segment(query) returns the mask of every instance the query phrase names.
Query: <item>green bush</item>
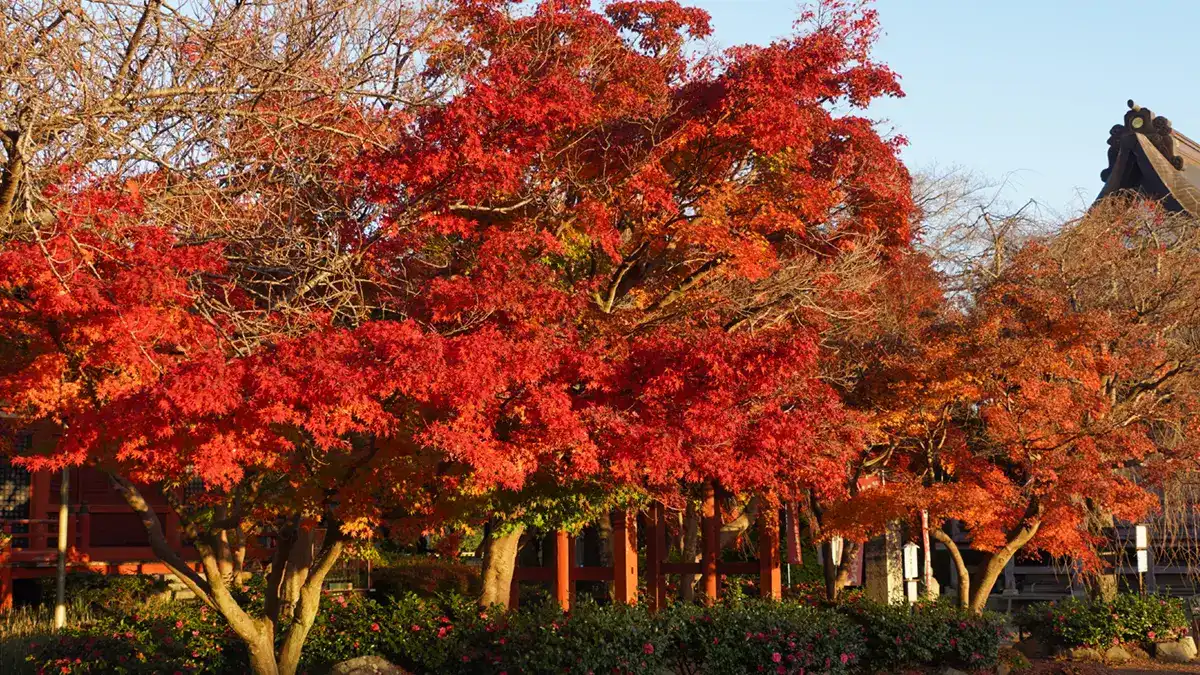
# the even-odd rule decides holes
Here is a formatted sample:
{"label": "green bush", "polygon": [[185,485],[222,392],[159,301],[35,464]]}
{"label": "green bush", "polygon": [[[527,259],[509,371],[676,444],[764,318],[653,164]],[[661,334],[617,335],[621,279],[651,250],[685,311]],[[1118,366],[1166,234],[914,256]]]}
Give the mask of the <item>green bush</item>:
{"label": "green bush", "polygon": [[886,606],[868,602],[857,602],[844,605],[840,610],[853,618],[865,633],[867,645],[868,667],[879,672],[891,672],[905,667],[922,666],[955,666],[973,669],[994,667],[997,663],[1004,630],[1004,618],[988,613],[977,615],[945,602],[920,603],[911,608],[901,605]]}
{"label": "green bush", "polygon": [[398,556],[383,567],[377,567],[372,572],[372,585],[378,595],[392,597],[400,597],[411,591],[431,597],[451,594],[474,595],[479,591],[481,574],[478,567],[460,561],[426,556]]}
{"label": "green bush", "polygon": [[[107,575],[84,572],[75,572],[66,575],[66,596],[71,602],[87,605],[96,611],[123,616],[132,614],[148,602],[161,597],[169,590],[169,585],[160,578],[147,575]],[[41,597],[52,604],[56,593],[56,581],[52,576],[40,580]]]}
{"label": "green bush", "polygon": [[247,660],[245,649],[230,633],[222,618],[198,603],[157,603],[126,617],[102,615],[89,624],[71,628],[45,641],[31,641],[26,659],[38,673],[95,673],[146,674],[168,672],[197,673],[202,672],[219,673],[245,671]]}
{"label": "green bush", "polygon": [[1104,647],[1120,643],[1137,643],[1142,644],[1176,639],[1188,633],[1188,622],[1180,600],[1152,595],[1121,594],[1112,602],[1075,599],[1032,605],[1020,613],[1014,620],[1019,628],[1049,644],[1067,647],[1085,646]]}
{"label": "green bush", "polygon": [[[378,654],[415,673],[461,673],[465,675],[546,675],[604,673],[660,675],[664,673],[726,675],[760,672],[781,674],[887,672],[923,666],[956,664],[975,669],[994,666],[1000,641],[998,619],[965,614],[948,606],[882,607],[861,600],[834,608],[746,599],[709,608],[679,604],[653,614],[642,606],[600,605],[583,600],[567,614],[548,603],[511,612],[478,610],[472,599],[460,596],[433,598],[410,594],[395,599],[326,595],[304,650],[303,672],[326,672],[331,664],[359,656]],[[195,603],[153,603],[127,617],[103,616],[30,649],[29,665],[45,673],[239,672],[247,669],[245,651],[216,614]],[[262,588],[256,579],[237,591],[251,605]]]}

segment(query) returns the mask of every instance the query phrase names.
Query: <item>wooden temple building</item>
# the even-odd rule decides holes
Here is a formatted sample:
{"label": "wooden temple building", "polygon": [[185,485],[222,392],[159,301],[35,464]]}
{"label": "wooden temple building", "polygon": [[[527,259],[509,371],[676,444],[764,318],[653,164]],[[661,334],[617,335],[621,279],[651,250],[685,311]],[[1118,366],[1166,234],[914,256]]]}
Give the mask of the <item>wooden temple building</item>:
{"label": "wooden temple building", "polygon": [[[0,546],[0,609],[11,606],[15,598],[23,602],[38,602],[41,587],[38,579],[54,576],[56,572],[59,509],[63,492],[63,473],[46,471],[31,473],[0,458],[0,531],[11,538],[6,551]],[[168,569],[158,561],[150,549],[148,536],[139,518],[112,487],[104,472],[81,467],[68,472],[66,481],[68,570],[110,574],[133,573],[166,574]],[[181,542],[179,518],[168,506],[162,495],[149,490],[144,494],[158,513],[169,541],[189,559],[195,559],[195,551]],[[18,435],[17,443],[29,447],[53,443],[54,439],[48,430]]]}
{"label": "wooden temple building", "polygon": [[1200,218],[1200,144],[1174,130],[1168,118],[1159,116],[1130,100],[1122,124],[1114,125],[1109,132],[1108,167],[1101,172],[1102,188],[1096,200],[1122,192],[1134,192],[1162,202],[1169,210],[1186,212]]}

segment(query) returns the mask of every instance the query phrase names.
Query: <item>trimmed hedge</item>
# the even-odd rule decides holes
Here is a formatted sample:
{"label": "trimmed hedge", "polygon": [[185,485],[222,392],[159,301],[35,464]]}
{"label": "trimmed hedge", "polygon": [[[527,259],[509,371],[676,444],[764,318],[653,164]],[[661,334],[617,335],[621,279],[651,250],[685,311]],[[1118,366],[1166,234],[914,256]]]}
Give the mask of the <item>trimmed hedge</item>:
{"label": "trimmed hedge", "polygon": [[1121,594],[1112,602],[1075,599],[1031,605],[1016,616],[1015,622],[1019,628],[1051,646],[1074,647],[1082,646],[1103,648],[1122,643],[1144,644],[1173,640],[1188,634],[1188,620],[1180,600],[1156,595]]}

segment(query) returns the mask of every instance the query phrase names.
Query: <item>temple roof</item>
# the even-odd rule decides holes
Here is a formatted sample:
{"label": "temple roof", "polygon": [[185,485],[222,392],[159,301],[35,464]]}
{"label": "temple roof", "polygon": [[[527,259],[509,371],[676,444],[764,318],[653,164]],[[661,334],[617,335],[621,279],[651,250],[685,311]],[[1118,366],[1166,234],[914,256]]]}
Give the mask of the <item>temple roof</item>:
{"label": "temple roof", "polygon": [[1168,209],[1187,212],[1200,218],[1200,144],[1174,130],[1168,118],[1153,115],[1149,109],[1139,106],[1130,100],[1123,124],[1113,126],[1110,131],[1108,158],[1110,166],[1100,174],[1105,185],[1096,199],[1124,190],[1132,190],[1163,201]]}

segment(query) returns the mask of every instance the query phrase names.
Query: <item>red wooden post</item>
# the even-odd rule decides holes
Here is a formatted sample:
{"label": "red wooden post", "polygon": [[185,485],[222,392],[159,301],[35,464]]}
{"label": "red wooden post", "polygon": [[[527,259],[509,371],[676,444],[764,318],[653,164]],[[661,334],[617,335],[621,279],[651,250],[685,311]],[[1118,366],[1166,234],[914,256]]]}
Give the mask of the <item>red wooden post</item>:
{"label": "red wooden post", "polygon": [[[7,543],[0,543],[0,611],[11,610],[13,602],[13,585],[11,556],[12,540],[8,539]],[[2,531],[6,535],[11,535],[11,528],[10,524],[5,524]]]}
{"label": "red wooden post", "polygon": [[766,599],[779,600],[783,597],[781,592],[779,515],[777,510],[772,508],[766,508],[759,518],[759,580],[761,597]]}
{"label": "red wooden post", "polygon": [[570,580],[571,546],[571,539],[566,531],[559,530],[555,534],[555,573],[554,590],[556,600],[563,611],[568,611],[571,606],[571,594],[572,584]]}
{"label": "red wooden post", "polygon": [[701,510],[702,522],[702,545],[701,571],[703,582],[705,604],[713,605],[716,601],[718,596],[718,582],[717,563],[720,550],[720,532],[721,524],[720,509],[716,497],[715,484],[711,481],[707,481],[704,486],[703,498]]}
{"label": "red wooden post", "polygon": [[661,567],[666,558],[667,551],[666,544],[666,526],[664,505],[660,502],[655,502],[651,505],[648,515],[647,560],[647,583],[648,605],[653,612],[665,608],[666,604],[666,581]]}
{"label": "red wooden post", "polygon": [[615,602],[633,605],[637,602],[638,565],[636,545],[636,521],[632,512],[625,510],[620,510],[613,513],[613,561]]}
{"label": "red wooden post", "polygon": [[573,581],[577,566],[576,541],[574,537],[569,537],[568,559],[569,573],[569,600],[572,606],[576,603],[576,585]]}

